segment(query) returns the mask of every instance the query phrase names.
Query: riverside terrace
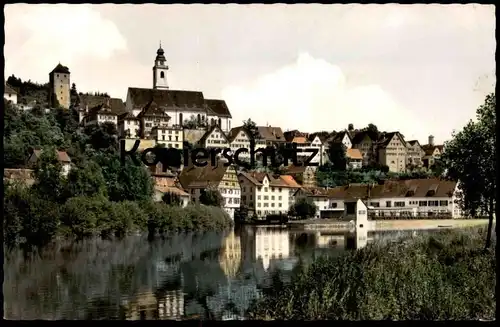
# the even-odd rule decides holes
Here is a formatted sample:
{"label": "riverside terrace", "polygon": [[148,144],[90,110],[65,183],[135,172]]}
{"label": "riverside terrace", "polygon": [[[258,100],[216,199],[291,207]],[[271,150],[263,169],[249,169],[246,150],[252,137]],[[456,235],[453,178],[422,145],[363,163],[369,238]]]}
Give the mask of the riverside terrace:
{"label": "riverside terrace", "polygon": [[[216,168],[218,159],[223,156],[226,162],[223,164],[227,166],[234,164],[247,168],[249,168],[255,165],[256,157],[261,156],[262,165],[267,166],[270,160],[271,166],[276,167],[283,164],[287,167],[290,159],[294,166],[317,166],[318,162],[311,162],[313,158],[317,155],[319,150],[315,148],[298,149],[296,143],[286,143],[277,149],[271,146],[255,149],[255,141],[250,141],[250,151],[246,148],[240,148],[233,152],[230,148],[192,148],[185,141],[183,149],[167,148],[147,148],[142,152],[140,161],[147,166],[156,166],[160,161],[164,168],[169,167],[180,167],[183,161],[186,168],[191,163],[198,167],[203,167],[207,166],[210,159],[210,165]],[[120,146],[121,160],[124,165],[127,156],[131,157],[136,165],[141,165],[135,154],[140,146],[140,140],[136,140],[131,150],[125,150],[125,140],[120,140]],[[298,162],[297,155],[300,152],[305,152],[310,154],[308,158],[302,162]],[[240,154],[250,152],[250,163],[239,158]]]}

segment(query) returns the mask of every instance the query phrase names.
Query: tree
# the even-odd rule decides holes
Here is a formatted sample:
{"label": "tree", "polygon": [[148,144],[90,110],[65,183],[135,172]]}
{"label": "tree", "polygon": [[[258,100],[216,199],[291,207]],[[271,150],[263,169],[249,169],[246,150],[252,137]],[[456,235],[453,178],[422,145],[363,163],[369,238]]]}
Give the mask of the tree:
{"label": "tree", "polygon": [[68,174],[66,186],[66,196],[67,198],[79,196],[102,196],[107,197],[107,191],[106,182],[100,166],[95,161],[87,161],[80,166],[73,167]]}
{"label": "tree", "polygon": [[42,150],[40,157],[37,160],[33,174],[35,181],[33,189],[40,198],[61,203],[66,199],[64,198],[65,182],[62,173],[62,166],[57,157],[57,152],[55,148],[51,147],[47,147]]}
{"label": "tree", "polygon": [[249,118],[245,121],[243,121],[243,126],[254,140],[259,138],[260,136],[256,123]]}
{"label": "tree", "polygon": [[106,182],[108,196],[110,201],[138,201],[151,200],[154,192],[154,186],[153,181],[147,168],[143,165],[135,165],[131,158],[126,158],[125,164],[122,165],[119,154],[113,151],[99,151],[92,154],[91,159],[101,166],[104,178]]}
{"label": "tree", "polygon": [[306,219],[310,217],[314,217],[316,213],[318,208],[317,207],[312,201],[312,200],[306,197],[301,197],[290,207],[289,211],[289,215],[294,216],[300,217],[302,219]]}
{"label": "tree", "polygon": [[191,129],[196,129],[202,127],[207,127],[207,122],[203,120],[199,119],[195,115],[191,115],[189,119],[184,120],[183,125],[184,128]]}
{"label": "tree", "polygon": [[484,103],[476,110],[477,122],[470,121],[463,130],[453,135],[453,139],[445,144],[445,149],[441,159],[448,178],[459,181],[459,187],[461,195],[459,203],[463,211],[470,216],[475,216],[484,208],[489,218],[488,233],[486,241],[486,248],[490,247],[491,241],[491,233],[495,208],[496,182],[495,140],[496,134],[496,115],[495,111],[496,103],[495,94],[489,94],[486,98]]}
{"label": "tree", "polygon": [[377,126],[371,123],[366,126],[368,127],[362,129],[362,131],[366,131],[374,135],[378,135],[379,134],[379,130],[378,130]]}
{"label": "tree", "polygon": [[329,144],[328,153],[328,157],[332,166],[333,170],[342,171],[346,170],[347,164],[346,149],[345,145],[340,142],[336,142],[332,141]]}
{"label": "tree", "polygon": [[217,190],[207,189],[209,190],[202,190],[201,194],[199,199],[201,203],[208,206],[212,206],[221,207],[223,204],[223,198],[219,191]]}
{"label": "tree", "polygon": [[118,132],[115,124],[113,123],[107,122],[102,124],[90,124],[85,127],[84,132],[89,138],[88,142],[95,150],[107,149],[115,151],[118,151]]}

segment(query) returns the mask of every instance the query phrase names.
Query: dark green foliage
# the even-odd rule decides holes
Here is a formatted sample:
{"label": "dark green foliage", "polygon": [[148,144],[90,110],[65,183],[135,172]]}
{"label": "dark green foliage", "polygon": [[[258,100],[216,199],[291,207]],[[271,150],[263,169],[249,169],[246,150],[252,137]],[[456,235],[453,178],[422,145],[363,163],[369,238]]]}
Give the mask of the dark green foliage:
{"label": "dark green foliage", "polygon": [[290,207],[289,211],[289,215],[295,217],[300,217],[301,219],[305,219],[310,217],[314,217],[317,211],[317,206],[313,203],[311,199],[306,197],[302,197],[298,199],[297,199],[294,204]]}
{"label": "dark green foliage", "polygon": [[346,169],[347,164],[346,149],[345,145],[340,142],[330,142],[328,150],[328,157],[331,164],[332,170],[339,171],[345,171]]}
{"label": "dark green foliage", "polygon": [[67,179],[66,196],[67,198],[81,196],[107,196],[107,191],[106,182],[100,166],[95,161],[88,161],[81,166],[77,166],[72,168],[69,173]]}
{"label": "dark green foliage", "polygon": [[470,121],[461,132],[455,133],[453,139],[445,144],[445,150],[441,157],[440,163],[446,171],[447,177],[458,181],[461,194],[459,203],[466,214],[474,217],[481,213],[486,213],[490,220],[486,246],[489,247],[493,218],[493,214],[495,210],[494,204],[496,195],[496,182],[497,178],[496,169],[496,94],[490,94],[485,98],[485,103],[476,110],[477,122]]}
{"label": "dark green foliage", "polygon": [[[163,203],[150,203],[154,192],[153,181],[147,168],[141,165],[135,165],[129,157],[123,166],[118,151],[117,130],[114,124],[91,125],[82,130],[78,123],[78,113],[74,110],[61,109],[22,111],[16,109],[12,104],[3,102],[5,106],[4,153],[4,167],[9,168],[24,168],[34,148],[42,151],[34,167],[35,184],[31,187],[5,184],[7,191],[4,201],[4,225],[6,244],[26,243],[30,245],[42,245],[50,241],[56,234],[80,237],[102,234],[122,236],[130,232],[152,230],[156,233],[160,228],[162,232],[181,230],[221,229],[230,226],[231,220],[221,209],[203,206],[183,208],[177,207],[170,208]],[[62,165],[57,159],[57,150],[66,150],[71,159],[71,169],[67,176],[62,175]],[[221,203],[220,193],[208,196],[213,203]]]}
{"label": "dark green foliage", "polygon": [[496,259],[494,250],[486,252],[481,249],[483,231],[471,230],[455,231],[445,232],[433,237],[420,237],[410,241],[387,245],[370,245],[360,250],[346,253],[337,258],[319,258],[309,267],[298,270],[290,285],[278,285],[250,310],[254,319],[319,320],[461,320],[495,319],[495,302]]}
{"label": "dark green foliage", "polygon": [[245,121],[243,121],[243,126],[249,133],[251,138],[255,139],[254,140],[260,137],[260,136],[256,123],[249,118]]}
{"label": "dark green foliage", "polygon": [[59,226],[59,206],[55,203],[38,197],[31,192],[26,186],[18,184],[9,185],[5,190],[4,205],[4,229],[5,243],[12,246],[21,240],[33,245],[44,245],[49,242],[56,233]]}
{"label": "dark green foliage", "polygon": [[201,203],[208,206],[212,206],[221,207],[223,204],[223,198],[219,191],[217,190],[213,190],[209,189],[207,190],[202,190],[201,194],[199,199]]}

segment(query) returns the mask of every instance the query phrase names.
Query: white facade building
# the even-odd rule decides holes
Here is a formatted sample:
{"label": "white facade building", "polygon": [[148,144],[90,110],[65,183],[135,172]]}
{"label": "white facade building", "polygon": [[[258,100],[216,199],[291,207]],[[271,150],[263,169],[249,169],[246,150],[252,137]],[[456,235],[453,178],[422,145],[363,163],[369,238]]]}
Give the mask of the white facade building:
{"label": "white facade building", "polygon": [[227,137],[220,127],[214,124],[201,138],[199,143],[202,147],[209,148],[220,148],[221,150],[230,147],[230,143]]}
{"label": "white facade building", "polygon": [[282,214],[287,215],[290,205],[289,199],[290,193],[295,191],[299,186],[289,175],[285,178],[282,176],[275,177],[271,174],[254,172],[252,173],[240,173],[238,177],[240,183],[242,194],[242,203],[254,211],[255,215],[260,218],[264,218],[268,215],[277,214]]}
{"label": "white facade building", "polygon": [[164,144],[166,147],[170,148],[183,149],[183,144],[184,138],[183,136],[184,132],[182,128],[176,127],[154,126],[151,131],[151,135],[152,139],[156,140],[156,144]]}
{"label": "white facade building", "polygon": [[123,138],[136,139],[140,138],[140,120],[132,114],[128,112],[126,112],[118,116],[118,132],[120,137]]}
{"label": "white facade building", "polygon": [[10,101],[14,104],[17,104],[18,102],[18,94],[11,86],[6,83],[5,82],[4,95],[4,99],[8,100],[6,101]]}
{"label": "white facade building", "polygon": [[[413,179],[415,180],[393,181],[387,181],[382,185],[355,184],[327,189],[319,189],[317,192],[321,194],[326,193],[328,200],[328,209],[320,208],[320,217],[327,217],[344,210],[344,201],[354,198],[358,198],[363,199],[370,209],[370,213],[374,218],[379,217],[401,217],[401,219],[413,217],[439,217],[459,218],[463,215],[457,202],[458,192],[457,182],[434,179]],[[324,207],[324,201],[314,200],[315,196],[309,196],[320,205]],[[302,192],[297,192],[297,196],[303,196]]]}

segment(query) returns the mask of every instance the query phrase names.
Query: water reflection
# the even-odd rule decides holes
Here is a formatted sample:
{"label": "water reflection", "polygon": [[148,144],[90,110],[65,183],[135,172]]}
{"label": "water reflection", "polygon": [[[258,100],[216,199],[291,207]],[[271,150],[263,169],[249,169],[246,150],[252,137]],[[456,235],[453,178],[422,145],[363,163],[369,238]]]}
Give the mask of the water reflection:
{"label": "water reflection", "polygon": [[272,279],[278,277],[284,284],[290,280],[296,266],[309,264],[319,256],[335,256],[352,247],[363,246],[377,238],[382,241],[408,235],[399,232],[368,233],[360,240],[359,235],[334,231],[293,231],[283,228],[247,227],[240,230],[223,233],[179,234],[149,242],[144,236],[131,236],[121,240],[106,240],[96,239],[75,243],[60,241],[25,259],[20,249],[6,254],[4,291],[5,299],[5,317],[9,319],[126,319],[135,320],[158,319],[243,319],[251,303],[262,296],[262,291],[270,286]]}

